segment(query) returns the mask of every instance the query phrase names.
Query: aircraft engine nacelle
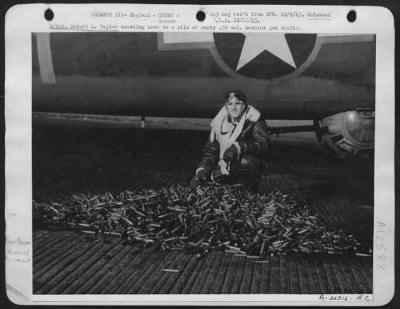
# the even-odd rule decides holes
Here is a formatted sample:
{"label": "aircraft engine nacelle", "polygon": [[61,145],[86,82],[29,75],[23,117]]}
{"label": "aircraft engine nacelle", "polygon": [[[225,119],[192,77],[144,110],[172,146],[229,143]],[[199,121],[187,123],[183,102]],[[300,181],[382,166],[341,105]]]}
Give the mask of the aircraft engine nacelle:
{"label": "aircraft engine nacelle", "polygon": [[343,157],[370,152],[374,147],[374,143],[375,111],[369,110],[352,110],[326,117],[318,122],[323,133],[320,136],[322,143],[326,144],[340,156]]}

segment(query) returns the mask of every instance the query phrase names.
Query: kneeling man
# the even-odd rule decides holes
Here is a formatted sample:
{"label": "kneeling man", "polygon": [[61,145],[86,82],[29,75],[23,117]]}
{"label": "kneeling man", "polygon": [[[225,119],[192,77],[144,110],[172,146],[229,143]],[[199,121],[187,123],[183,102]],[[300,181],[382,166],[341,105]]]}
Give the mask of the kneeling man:
{"label": "kneeling man", "polygon": [[202,157],[191,183],[192,186],[197,186],[210,179],[217,183],[239,183],[248,185],[255,190],[257,189],[261,174],[262,163],[270,149],[270,142],[266,124],[258,110],[246,103],[246,95],[240,90],[232,90],[227,93],[225,97],[225,104],[211,122],[211,129],[210,136],[203,149]]}

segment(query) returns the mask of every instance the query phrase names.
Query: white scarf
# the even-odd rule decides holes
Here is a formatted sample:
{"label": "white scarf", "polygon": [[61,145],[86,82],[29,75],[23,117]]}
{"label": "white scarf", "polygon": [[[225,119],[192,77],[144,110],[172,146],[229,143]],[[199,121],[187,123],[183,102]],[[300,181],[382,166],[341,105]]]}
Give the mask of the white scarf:
{"label": "white scarf", "polygon": [[228,113],[226,108],[224,105],[215,117],[211,122],[211,126],[210,139],[212,143],[216,139],[219,144],[220,148],[219,157],[219,163],[220,169],[222,174],[227,175],[229,174],[229,166],[226,162],[222,160],[225,150],[229,148],[236,140],[241,134],[246,120],[251,120],[249,121],[256,122],[260,117],[260,112],[256,109],[249,105],[243,112],[241,117],[239,121],[236,125],[232,125],[230,131],[222,133],[221,130],[222,127],[227,124],[228,120]]}

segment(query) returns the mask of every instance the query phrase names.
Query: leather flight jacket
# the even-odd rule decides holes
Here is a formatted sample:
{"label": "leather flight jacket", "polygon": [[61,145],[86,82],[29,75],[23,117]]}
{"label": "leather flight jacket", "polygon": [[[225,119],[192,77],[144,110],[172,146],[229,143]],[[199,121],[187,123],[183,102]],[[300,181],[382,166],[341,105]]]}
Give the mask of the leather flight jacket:
{"label": "leather flight jacket", "polygon": [[[241,151],[239,160],[246,155],[250,155],[259,158],[261,162],[266,159],[266,157],[270,151],[270,139],[265,121],[260,118],[255,122],[248,120],[245,121],[242,131],[236,140],[240,147]],[[208,178],[212,171],[217,168],[219,159],[219,144],[217,140],[211,141],[210,137],[203,148],[202,155],[198,168],[203,168]],[[232,166],[241,166],[236,163]]]}

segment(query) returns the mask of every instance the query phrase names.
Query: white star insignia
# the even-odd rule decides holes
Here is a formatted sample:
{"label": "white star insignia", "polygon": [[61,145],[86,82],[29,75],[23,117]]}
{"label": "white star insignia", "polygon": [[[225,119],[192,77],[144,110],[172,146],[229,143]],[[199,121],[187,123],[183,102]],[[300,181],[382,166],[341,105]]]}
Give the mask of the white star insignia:
{"label": "white star insignia", "polygon": [[286,39],[283,33],[243,33],[246,37],[242,49],[238,64],[237,65],[236,72],[260,54],[265,50],[266,50],[291,66],[297,68],[295,63]]}

